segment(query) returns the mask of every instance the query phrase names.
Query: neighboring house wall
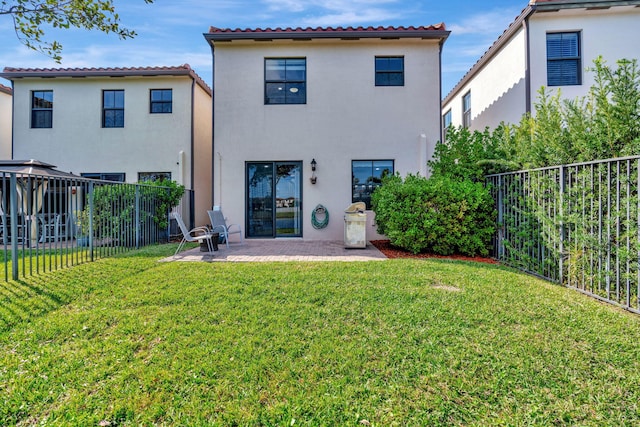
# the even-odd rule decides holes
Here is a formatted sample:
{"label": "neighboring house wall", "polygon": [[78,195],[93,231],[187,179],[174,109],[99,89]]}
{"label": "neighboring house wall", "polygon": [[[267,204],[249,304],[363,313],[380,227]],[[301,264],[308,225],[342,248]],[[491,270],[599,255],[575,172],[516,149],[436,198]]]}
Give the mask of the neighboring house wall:
{"label": "neighboring house wall", "polygon": [[[541,87],[546,86],[552,94],[559,90],[563,98],[570,99],[586,95],[594,82],[593,73],[585,70],[593,67],[593,60],[600,55],[612,67],[616,66],[615,62],[620,59],[640,59],[640,45],[629,41],[640,39],[640,1],[539,1],[531,3],[465,76],[443,101],[442,115],[451,109],[453,126],[462,126],[461,98],[470,90],[472,101],[472,119],[470,130],[493,129],[502,122],[518,123],[525,112],[533,111]],[[547,86],[547,33],[580,32],[581,81],[580,85]],[[527,74],[527,61],[530,70]]]}
{"label": "neighboring house wall", "polygon": [[624,58],[629,59],[640,59],[640,8],[632,6],[616,6],[609,9],[597,10],[569,9],[546,13],[536,13],[530,18],[531,56],[531,77],[532,101],[535,102],[539,88],[547,85],[546,54],[546,36],[548,32],[581,31],[582,85],[554,87],[549,89],[560,89],[562,94],[563,98],[571,99],[586,95],[589,89],[594,84],[594,73],[586,70],[594,67],[593,62],[598,56],[602,56],[609,66],[616,67],[616,61]]}
{"label": "neighboring house wall", "polygon": [[12,122],[12,92],[10,88],[0,84],[0,159],[11,159]]}
{"label": "neighboring house wall", "polygon": [[[196,191],[196,224],[208,223],[206,211],[211,205],[211,94],[209,89],[201,86],[189,75],[159,75],[87,76],[80,78],[59,75],[52,78],[32,77],[14,78],[14,159],[34,158],[55,165],[58,169],[75,173],[124,173],[126,182],[138,182],[139,173],[169,172],[172,179]],[[32,91],[53,91],[52,128],[31,128],[31,107]],[[103,90],[124,90],[124,127],[103,127]],[[151,89],[172,89],[172,113],[150,113],[150,93]]]}
{"label": "neighboring house wall", "polygon": [[452,96],[447,98],[447,103],[443,105],[443,114],[450,109],[452,113],[452,125],[457,126],[462,125],[463,121],[462,117],[463,107],[462,99],[465,94],[471,92],[471,130],[482,130],[486,127],[495,128],[501,121],[510,122],[518,122],[525,108],[526,38],[526,31],[521,28],[514,35],[496,54],[493,60],[487,63],[479,73]]}
{"label": "neighboring house wall", "polygon": [[[247,226],[246,162],[269,161],[302,161],[302,238],[316,240],[341,240],[344,232],[344,211],[352,202],[352,160],[393,160],[395,171],[404,176],[408,173],[428,174],[427,164],[440,137],[440,84],[439,51],[442,40],[400,39],[395,40],[367,39],[347,40],[333,39],[253,41],[243,40],[215,43],[214,62],[214,182],[214,205],[220,205],[231,222]],[[265,58],[306,58],[306,105],[265,105]],[[404,86],[375,87],[375,56],[404,56]],[[319,203],[329,210],[330,220],[326,229],[316,230],[311,225],[311,213]],[[374,213],[368,211],[367,239],[379,238],[374,225]],[[317,161],[317,184],[310,183],[312,158]]]}

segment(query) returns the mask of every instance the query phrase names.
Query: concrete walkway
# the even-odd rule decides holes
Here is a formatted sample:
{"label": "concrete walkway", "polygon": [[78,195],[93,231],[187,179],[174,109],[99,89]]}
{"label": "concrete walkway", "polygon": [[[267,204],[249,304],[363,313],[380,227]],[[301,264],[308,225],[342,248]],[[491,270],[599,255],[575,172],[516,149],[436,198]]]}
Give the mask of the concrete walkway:
{"label": "concrete walkway", "polygon": [[375,261],[386,260],[385,255],[369,243],[366,248],[346,249],[343,241],[307,241],[300,239],[277,239],[261,240],[254,239],[242,241],[243,243],[233,242],[228,249],[224,244],[219,244],[219,250],[212,253],[200,252],[200,248],[195,248],[164,259],[161,261],[193,261],[216,262],[268,262],[291,261]]}

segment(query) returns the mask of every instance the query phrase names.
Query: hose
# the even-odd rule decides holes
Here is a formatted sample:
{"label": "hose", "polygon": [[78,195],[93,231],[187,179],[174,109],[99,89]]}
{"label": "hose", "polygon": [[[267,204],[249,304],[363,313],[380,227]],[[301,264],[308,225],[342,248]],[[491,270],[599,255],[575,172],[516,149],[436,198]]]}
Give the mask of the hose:
{"label": "hose", "polygon": [[[329,212],[322,204],[318,204],[312,212],[311,219],[312,226],[316,229],[322,229],[328,226],[329,220]],[[322,218],[323,215],[325,217],[319,221],[318,217]]]}

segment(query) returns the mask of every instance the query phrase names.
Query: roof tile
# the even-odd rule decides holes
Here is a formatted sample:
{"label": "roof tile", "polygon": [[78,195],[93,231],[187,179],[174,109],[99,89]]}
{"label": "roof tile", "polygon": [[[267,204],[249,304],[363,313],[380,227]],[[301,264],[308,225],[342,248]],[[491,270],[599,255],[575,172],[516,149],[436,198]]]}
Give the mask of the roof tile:
{"label": "roof tile", "polygon": [[81,77],[138,76],[171,75],[187,75],[194,79],[206,92],[211,93],[211,89],[193,69],[187,64],[183,64],[178,66],[160,66],[138,67],[101,67],[79,68],[23,68],[5,67],[3,72],[0,76],[4,77],[10,80],[13,78],[36,77]]}

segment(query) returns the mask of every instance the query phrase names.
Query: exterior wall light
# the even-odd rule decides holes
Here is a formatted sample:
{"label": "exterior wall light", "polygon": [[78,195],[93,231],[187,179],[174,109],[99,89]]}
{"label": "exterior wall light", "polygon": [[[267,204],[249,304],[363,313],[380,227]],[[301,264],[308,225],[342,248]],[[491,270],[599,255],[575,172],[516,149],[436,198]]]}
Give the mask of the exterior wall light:
{"label": "exterior wall light", "polygon": [[315,174],[317,163],[315,159],[315,158],[311,161],[310,165],[311,164],[312,175],[310,179],[311,183],[312,184],[316,184],[317,180],[317,178],[315,175]]}

